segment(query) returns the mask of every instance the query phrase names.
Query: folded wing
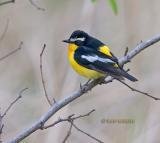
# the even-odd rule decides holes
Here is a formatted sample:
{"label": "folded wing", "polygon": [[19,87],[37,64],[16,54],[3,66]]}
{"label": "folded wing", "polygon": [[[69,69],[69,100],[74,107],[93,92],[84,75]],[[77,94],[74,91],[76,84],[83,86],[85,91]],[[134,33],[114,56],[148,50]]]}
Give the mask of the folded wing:
{"label": "folded wing", "polygon": [[79,48],[75,51],[75,53],[74,57],[77,63],[89,69],[97,71],[103,73],[107,73],[113,76],[122,76],[132,81],[137,81],[137,79],[130,75],[128,73],[118,66],[116,61],[114,60],[116,59],[112,59],[112,57],[106,55],[98,51],[93,50],[84,46],[83,46]]}

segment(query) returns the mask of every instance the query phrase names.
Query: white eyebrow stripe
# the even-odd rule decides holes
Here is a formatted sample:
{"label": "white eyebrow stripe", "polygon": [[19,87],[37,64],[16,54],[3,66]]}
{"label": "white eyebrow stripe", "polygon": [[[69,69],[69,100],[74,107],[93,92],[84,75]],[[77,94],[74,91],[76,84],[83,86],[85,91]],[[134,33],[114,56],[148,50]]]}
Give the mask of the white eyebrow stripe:
{"label": "white eyebrow stripe", "polygon": [[105,58],[101,58],[96,55],[94,56],[90,56],[82,55],[81,57],[84,59],[88,60],[90,62],[100,61],[106,63],[115,63],[115,62],[109,59]]}
{"label": "white eyebrow stripe", "polygon": [[84,41],[85,41],[85,37],[80,37],[82,38],[77,38],[77,40]]}
{"label": "white eyebrow stripe", "polygon": [[70,41],[75,42],[76,40],[76,38],[71,38]]}
{"label": "white eyebrow stripe", "polygon": [[85,37],[80,37],[82,38],[71,38],[70,41],[74,42],[78,40],[83,41],[85,41]]}

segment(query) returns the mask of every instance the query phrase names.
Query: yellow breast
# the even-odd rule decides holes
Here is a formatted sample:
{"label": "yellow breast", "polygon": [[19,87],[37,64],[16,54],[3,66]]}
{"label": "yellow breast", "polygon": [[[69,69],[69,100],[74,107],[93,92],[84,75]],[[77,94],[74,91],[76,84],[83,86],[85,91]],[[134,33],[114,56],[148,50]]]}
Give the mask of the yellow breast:
{"label": "yellow breast", "polygon": [[93,70],[88,69],[78,64],[74,59],[74,52],[78,47],[74,44],[69,44],[69,48],[68,53],[70,63],[74,70],[81,75],[90,79],[94,79],[104,76],[104,74],[97,72]]}

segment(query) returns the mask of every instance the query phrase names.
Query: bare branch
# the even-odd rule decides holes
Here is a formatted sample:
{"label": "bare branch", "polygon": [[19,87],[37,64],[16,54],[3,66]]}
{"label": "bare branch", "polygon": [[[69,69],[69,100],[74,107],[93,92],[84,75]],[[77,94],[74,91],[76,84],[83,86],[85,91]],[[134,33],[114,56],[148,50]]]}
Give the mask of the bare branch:
{"label": "bare branch", "polygon": [[[41,79],[44,91],[45,95],[46,98],[50,106],[52,106],[52,102],[51,102],[47,93],[46,86],[45,87],[45,82],[43,74],[43,59],[42,61],[44,51],[46,47],[45,43],[43,47],[43,48],[40,54],[40,67]],[[54,104],[56,101],[53,97]]]}
{"label": "bare branch", "polygon": [[3,118],[6,116],[9,111],[17,101],[21,98],[22,98],[22,93],[27,89],[29,88],[24,88],[26,89],[22,89],[19,93],[19,96],[12,102],[10,104],[2,115],[1,116],[1,111],[0,114],[0,143],[2,143],[2,137],[1,136],[3,131],[4,125],[2,122]]}
{"label": "bare branch", "polygon": [[77,116],[78,117],[71,117],[71,120],[75,120],[81,118],[88,116],[90,116],[90,114],[91,114],[96,110],[94,109],[92,110],[86,114]]}
{"label": "bare branch", "polygon": [[[123,81],[113,77],[110,78],[110,79],[106,81],[103,81],[99,84],[109,84],[107,83],[111,82],[116,79],[117,80],[122,83],[122,84],[126,86],[133,91],[140,93],[149,97],[155,100],[160,100],[160,98],[158,98],[147,93],[136,89],[132,87]],[[129,70],[131,69],[127,69],[127,73]]]}
{"label": "bare branch", "polygon": [[17,101],[21,98],[22,98],[22,93],[29,88],[25,88],[21,90],[18,97],[12,102],[10,104],[3,114],[2,115],[2,120],[8,112]]}
{"label": "bare branch", "polygon": [[2,143],[2,135],[4,124],[2,122],[1,110],[0,112],[0,143]]}
{"label": "bare branch", "polygon": [[32,5],[38,10],[45,11],[45,9],[41,7],[38,6],[33,0],[29,0],[29,1],[31,4]]}
{"label": "bare branch", "polygon": [[2,2],[1,1],[0,6],[5,5],[10,3],[14,3],[16,1],[14,0],[9,0],[7,1]]}
{"label": "bare branch", "polygon": [[22,96],[20,94],[14,101],[10,103],[10,104],[2,116],[2,118],[6,115],[11,108]]}
{"label": "bare branch", "polygon": [[12,51],[4,56],[0,58],[0,62],[1,61],[5,59],[18,51],[21,50],[23,43],[24,42],[20,42],[19,47],[16,49]]}
{"label": "bare branch", "polygon": [[4,125],[3,123],[1,127],[0,125],[0,143],[2,143],[2,136],[1,138],[2,134]]}
{"label": "bare branch", "polygon": [[[83,95],[90,90],[96,86],[100,83],[102,83],[102,79],[96,79],[87,84],[83,85],[82,88],[76,91],[72,94],[60,100],[51,106],[51,108],[45,113],[41,116],[41,118],[34,123],[29,127],[23,131],[21,132],[15,137],[8,142],[9,143],[17,143],[24,139],[28,136],[34,132],[38,130],[43,126],[45,122],[47,122],[49,118],[50,118],[58,111],[62,108],[70,103],[79,97]],[[157,42],[160,41],[160,35],[156,35],[158,36],[153,37],[149,40],[145,42],[143,42],[139,44],[125,56],[119,59],[120,66],[121,65],[123,65],[128,62],[135,56],[143,50]],[[108,80],[110,80],[109,78]]]}
{"label": "bare branch", "polygon": [[0,35],[0,40],[1,42],[4,38],[8,29],[9,21],[8,19],[7,22],[3,32],[1,36]]}
{"label": "bare branch", "polygon": [[82,115],[80,115],[76,117],[72,117],[72,114],[71,117],[68,118],[68,122],[70,122],[70,127],[65,138],[64,139],[62,143],[65,143],[71,134],[72,127],[73,127],[77,130],[91,138],[96,141],[100,143],[104,143],[102,141],[96,138],[88,133],[84,131],[78,127],[76,126],[78,125],[75,125],[74,121],[81,118],[88,116],[93,112],[96,110],[95,109],[91,110],[89,113]]}
{"label": "bare branch", "polygon": [[127,84],[125,82],[118,79],[117,80],[126,86],[133,91],[140,93],[149,97],[155,100],[160,100],[160,98],[155,97],[145,92],[143,92],[134,88]]}
{"label": "bare branch", "polygon": [[62,142],[63,143],[65,143],[71,134],[71,131],[73,126],[73,122],[71,121],[69,129],[67,133],[67,134]]}
{"label": "bare branch", "polygon": [[[3,130],[4,125],[3,123],[0,127],[0,136],[2,134],[2,130]],[[2,121],[2,117],[0,120]],[[1,143],[1,139],[0,137],[0,141]]]}
{"label": "bare branch", "polygon": [[[74,124],[73,124],[75,120],[88,116],[91,116],[89,115],[95,111],[95,109],[94,109],[89,112],[85,114],[74,117],[75,114],[69,115],[68,117],[63,119],[59,118],[58,120],[51,124],[47,126],[43,126],[42,129],[47,129],[56,125],[59,123],[63,122],[67,122],[66,121],[70,123],[70,127],[68,131],[66,136],[65,137],[63,141],[63,143],[65,143],[69,137],[71,133],[72,127],[73,125],[76,129],[76,127],[79,128]],[[101,141],[94,137],[90,135],[90,134],[83,131],[79,129],[79,132],[80,130],[83,134],[83,132],[90,137],[96,140],[97,142],[97,139],[99,143],[99,141],[102,143],[102,141]]]}
{"label": "bare branch", "polygon": [[66,118],[63,119],[59,118],[58,120],[51,124],[46,126],[43,126],[42,129],[47,129],[54,126],[59,123],[67,121],[71,122],[70,121],[76,120],[80,118],[82,118],[88,116],[96,110],[94,109],[92,110],[86,114],[82,115],[81,115],[74,117],[75,114],[70,115]]}
{"label": "bare branch", "polygon": [[159,40],[160,42],[160,35],[157,35],[148,40],[143,42],[142,40],[141,43],[140,43],[132,50],[125,56],[120,59],[119,62],[120,65],[123,65],[131,61],[131,59],[141,52],[141,51],[154,44],[158,42]]}
{"label": "bare branch", "polygon": [[[3,130],[4,125],[3,123],[0,127],[0,143],[2,143],[2,138],[1,137]],[[1,121],[2,121],[2,120],[1,119]]]}
{"label": "bare branch", "polygon": [[102,141],[98,139],[86,132],[82,130],[73,123],[73,127],[75,127],[75,129],[76,129],[89,137],[95,140],[100,143],[105,143],[103,142]]}
{"label": "bare branch", "polygon": [[127,46],[124,54],[124,56],[126,56],[129,50],[129,48]]}

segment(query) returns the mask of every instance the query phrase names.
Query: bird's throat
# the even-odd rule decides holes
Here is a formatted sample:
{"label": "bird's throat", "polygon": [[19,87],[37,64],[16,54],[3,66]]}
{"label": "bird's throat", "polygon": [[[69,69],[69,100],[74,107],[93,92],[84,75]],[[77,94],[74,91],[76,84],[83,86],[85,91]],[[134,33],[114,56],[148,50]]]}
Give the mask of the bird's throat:
{"label": "bird's throat", "polygon": [[70,43],[68,46],[68,53],[69,55],[73,53],[78,47],[76,44]]}

